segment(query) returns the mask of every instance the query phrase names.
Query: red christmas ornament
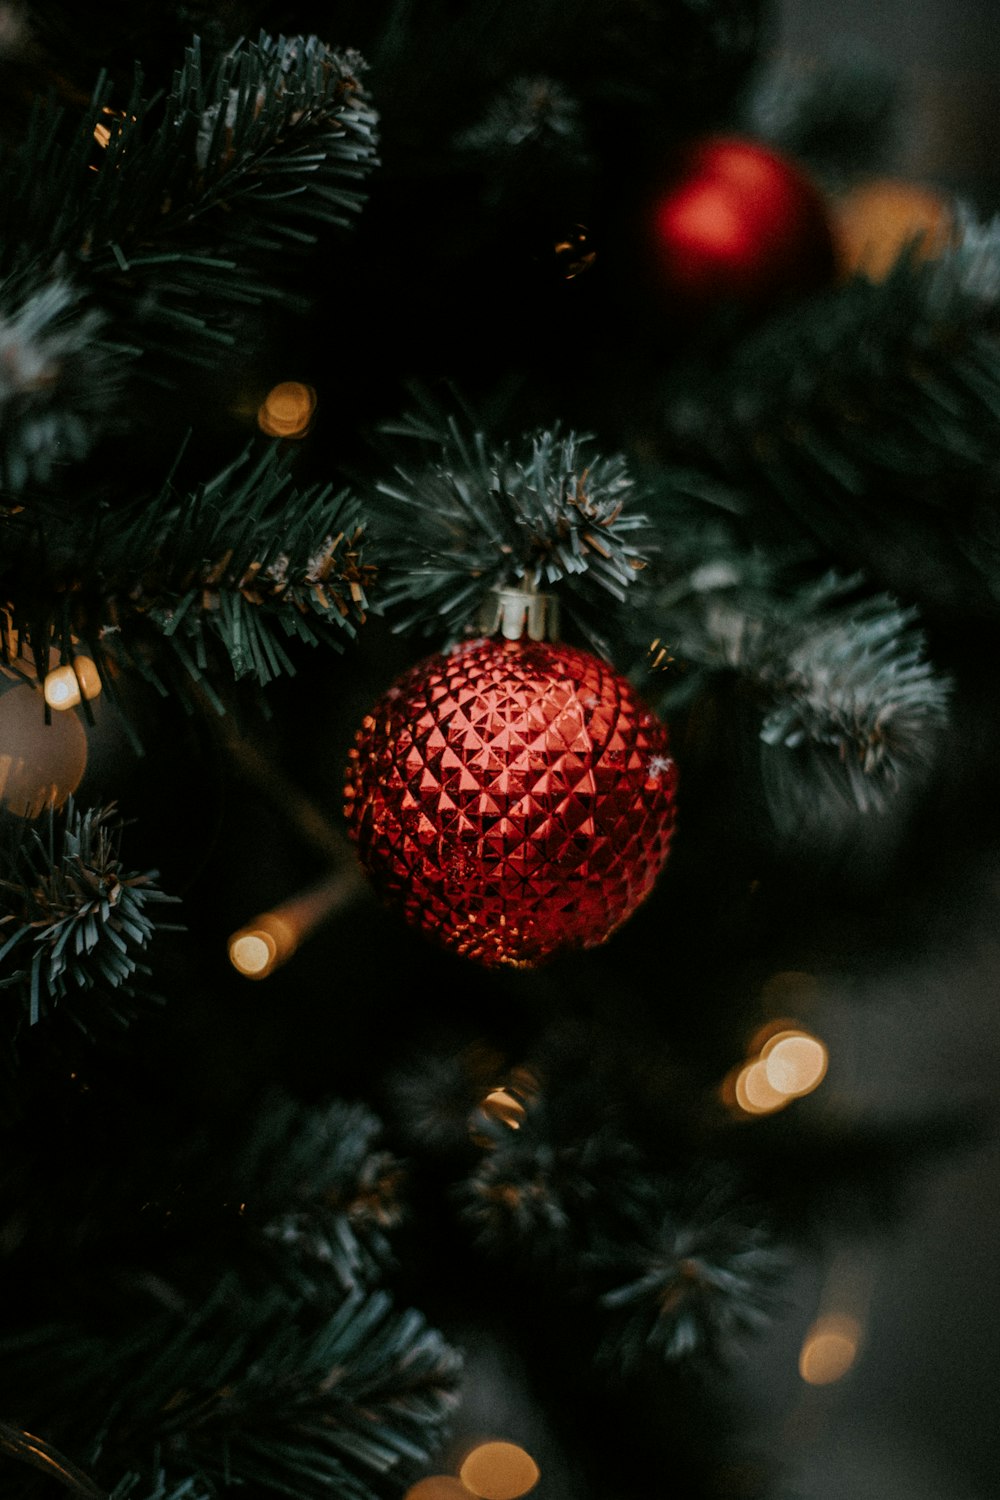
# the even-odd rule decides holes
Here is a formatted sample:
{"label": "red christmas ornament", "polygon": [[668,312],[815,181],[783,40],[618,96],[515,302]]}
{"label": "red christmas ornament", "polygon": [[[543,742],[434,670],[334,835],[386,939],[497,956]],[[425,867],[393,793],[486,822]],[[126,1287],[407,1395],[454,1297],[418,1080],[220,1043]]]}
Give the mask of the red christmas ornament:
{"label": "red christmas ornament", "polygon": [[564,645],[525,640],[478,639],[419,662],[397,681],[364,719],[347,765],[345,814],[362,863],[382,896],[401,907],[406,920],[446,947],[487,966],[533,967],[561,951],[601,945],[647,897],[667,856],[674,826],[676,771],[665,726],[646,708],[625,678],[587,652]]}
{"label": "red christmas ornament", "polygon": [[824,195],[796,163],[753,140],[708,136],[683,149],[671,180],[653,199],[646,212],[645,240],[651,283],[682,310],[697,311],[732,301],[760,311],[833,282],[837,262],[831,220]]}

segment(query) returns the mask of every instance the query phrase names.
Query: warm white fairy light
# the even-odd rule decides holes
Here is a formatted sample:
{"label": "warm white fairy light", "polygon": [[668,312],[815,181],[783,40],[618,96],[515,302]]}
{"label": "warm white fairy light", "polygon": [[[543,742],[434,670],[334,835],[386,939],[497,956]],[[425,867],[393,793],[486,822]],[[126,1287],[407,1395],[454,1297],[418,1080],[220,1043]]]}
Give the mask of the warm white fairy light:
{"label": "warm white fairy light", "polygon": [[799,1374],[805,1383],[816,1386],[833,1384],[843,1378],[855,1364],[861,1344],[861,1325],[855,1317],[845,1314],[830,1314],[819,1317],[808,1331],[799,1355]]}
{"label": "warm white fairy light", "polygon": [[355,886],[356,872],[352,869],[336,872],[328,878],[294,896],[272,909],[260,914],[229,937],[228,954],[233,967],[246,978],[263,979],[288,960],[311,933],[349,898]]}
{"label": "warm white fairy light", "polygon": [[777,1093],[788,1098],[801,1097],[815,1090],[825,1077],[828,1065],[828,1050],[817,1037],[803,1031],[788,1031],[779,1034],[767,1043],[761,1053],[768,1082]]}
{"label": "warm white fairy light", "polygon": [[257,416],[258,426],[268,436],[291,438],[303,437],[308,430],[316,404],[316,394],[312,387],[298,381],[287,381],[277,385],[270,390],[258,410]]}
{"label": "warm white fairy light", "polygon": [[72,666],[67,663],[55,668],[46,674],[43,685],[44,698],[49,707],[57,711],[65,711],[79,704],[82,696],[79,682]]}
{"label": "warm white fairy light", "polygon": [[756,1115],[771,1113],[784,1107],[788,1102],[787,1098],[774,1089],[768,1079],[765,1065],[758,1059],[747,1063],[740,1071],[735,1082],[735,1101],[745,1114]]}
{"label": "warm white fairy light", "polygon": [[516,1095],[504,1088],[498,1088],[489,1092],[482,1101],[480,1108],[487,1117],[505,1125],[512,1130],[519,1130],[526,1115],[525,1105]]}
{"label": "warm white fairy light", "polygon": [[55,667],[46,674],[43,684],[44,699],[51,709],[62,712],[77,706],[82,698],[92,700],[99,696],[102,686],[100,675],[95,664],[89,657],[77,656],[72,661]]}
{"label": "warm white fairy light", "polygon": [[235,969],[245,977],[262,978],[273,968],[277,952],[277,946],[272,936],[265,931],[258,929],[240,931],[231,938],[229,944],[229,958]]}
{"label": "warm white fairy light", "polygon": [[83,698],[88,701],[92,701],[100,695],[102,690],[102,682],[100,673],[95,663],[90,657],[79,654],[73,658],[72,666],[80,688]]}
{"label": "warm white fairy light", "polygon": [[503,1441],[492,1441],[479,1445],[470,1452],[460,1467],[460,1478],[466,1490],[479,1500],[517,1500],[534,1488],[540,1477],[539,1467],[525,1449],[514,1443]]}
{"label": "warm white fairy light", "polygon": [[406,1491],[403,1500],[469,1500],[469,1493],[459,1479],[451,1475],[433,1475],[421,1479]]}

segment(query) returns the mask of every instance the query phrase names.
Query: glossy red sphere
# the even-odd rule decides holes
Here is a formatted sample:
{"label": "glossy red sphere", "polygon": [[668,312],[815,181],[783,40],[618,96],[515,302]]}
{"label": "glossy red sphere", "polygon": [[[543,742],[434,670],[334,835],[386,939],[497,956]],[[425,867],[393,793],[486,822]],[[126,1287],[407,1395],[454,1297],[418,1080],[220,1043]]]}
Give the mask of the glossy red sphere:
{"label": "glossy red sphere", "polygon": [[651,278],[661,291],[689,310],[730,301],[763,309],[833,282],[836,264],[833,230],[825,196],[797,164],[755,141],[728,137],[710,137],[694,142],[684,150],[668,183],[654,197],[648,212],[647,234]]}
{"label": "glossy red sphere", "polygon": [[426,659],[401,676],[364,719],[349,757],[344,797],[348,829],[376,889],[412,923],[445,947],[488,966],[532,967],[563,950],[589,948],[604,942],[649,894],[668,853],[675,822],[676,767],[670,753],[667,728],[644,705],[626,679],[588,652],[560,644],[480,639]]}

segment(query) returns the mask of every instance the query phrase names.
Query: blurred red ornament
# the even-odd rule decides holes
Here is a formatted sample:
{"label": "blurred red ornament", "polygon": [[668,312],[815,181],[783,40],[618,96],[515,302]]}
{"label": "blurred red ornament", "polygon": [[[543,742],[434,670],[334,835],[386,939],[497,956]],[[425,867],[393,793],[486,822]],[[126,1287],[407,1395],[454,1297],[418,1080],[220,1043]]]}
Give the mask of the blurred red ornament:
{"label": "blurred red ornament", "polygon": [[349,757],[345,792],[348,829],[376,889],[415,926],[452,951],[489,966],[533,967],[561,951],[602,945],[647,897],[668,854],[675,818],[676,771],[665,726],[646,708],[626,679],[589,653],[566,645],[523,640],[478,639],[422,661],[399,678],[364,719]]}
{"label": "blurred red ornament", "polygon": [[727,301],[763,310],[833,282],[836,260],[831,219],[825,196],[796,163],[753,140],[717,136],[700,139],[685,148],[667,185],[655,196],[647,210],[646,242],[651,280],[682,311],[698,311]]}

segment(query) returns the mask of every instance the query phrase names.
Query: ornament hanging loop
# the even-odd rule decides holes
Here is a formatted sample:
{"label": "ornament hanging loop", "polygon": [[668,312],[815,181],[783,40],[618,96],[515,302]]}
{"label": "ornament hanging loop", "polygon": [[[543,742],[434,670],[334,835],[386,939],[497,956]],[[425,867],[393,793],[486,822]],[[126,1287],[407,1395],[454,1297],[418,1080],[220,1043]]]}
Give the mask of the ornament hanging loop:
{"label": "ornament hanging loop", "polygon": [[506,640],[519,640],[525,636],[534,641],[557,641],[559,637],[559,607],[556,595],[539,592],[526,581],[518,585],[496,586],[491,591],[493,597],[485,600],[479,619],[480,628],[485,635],[492,636],[500,632]]}

